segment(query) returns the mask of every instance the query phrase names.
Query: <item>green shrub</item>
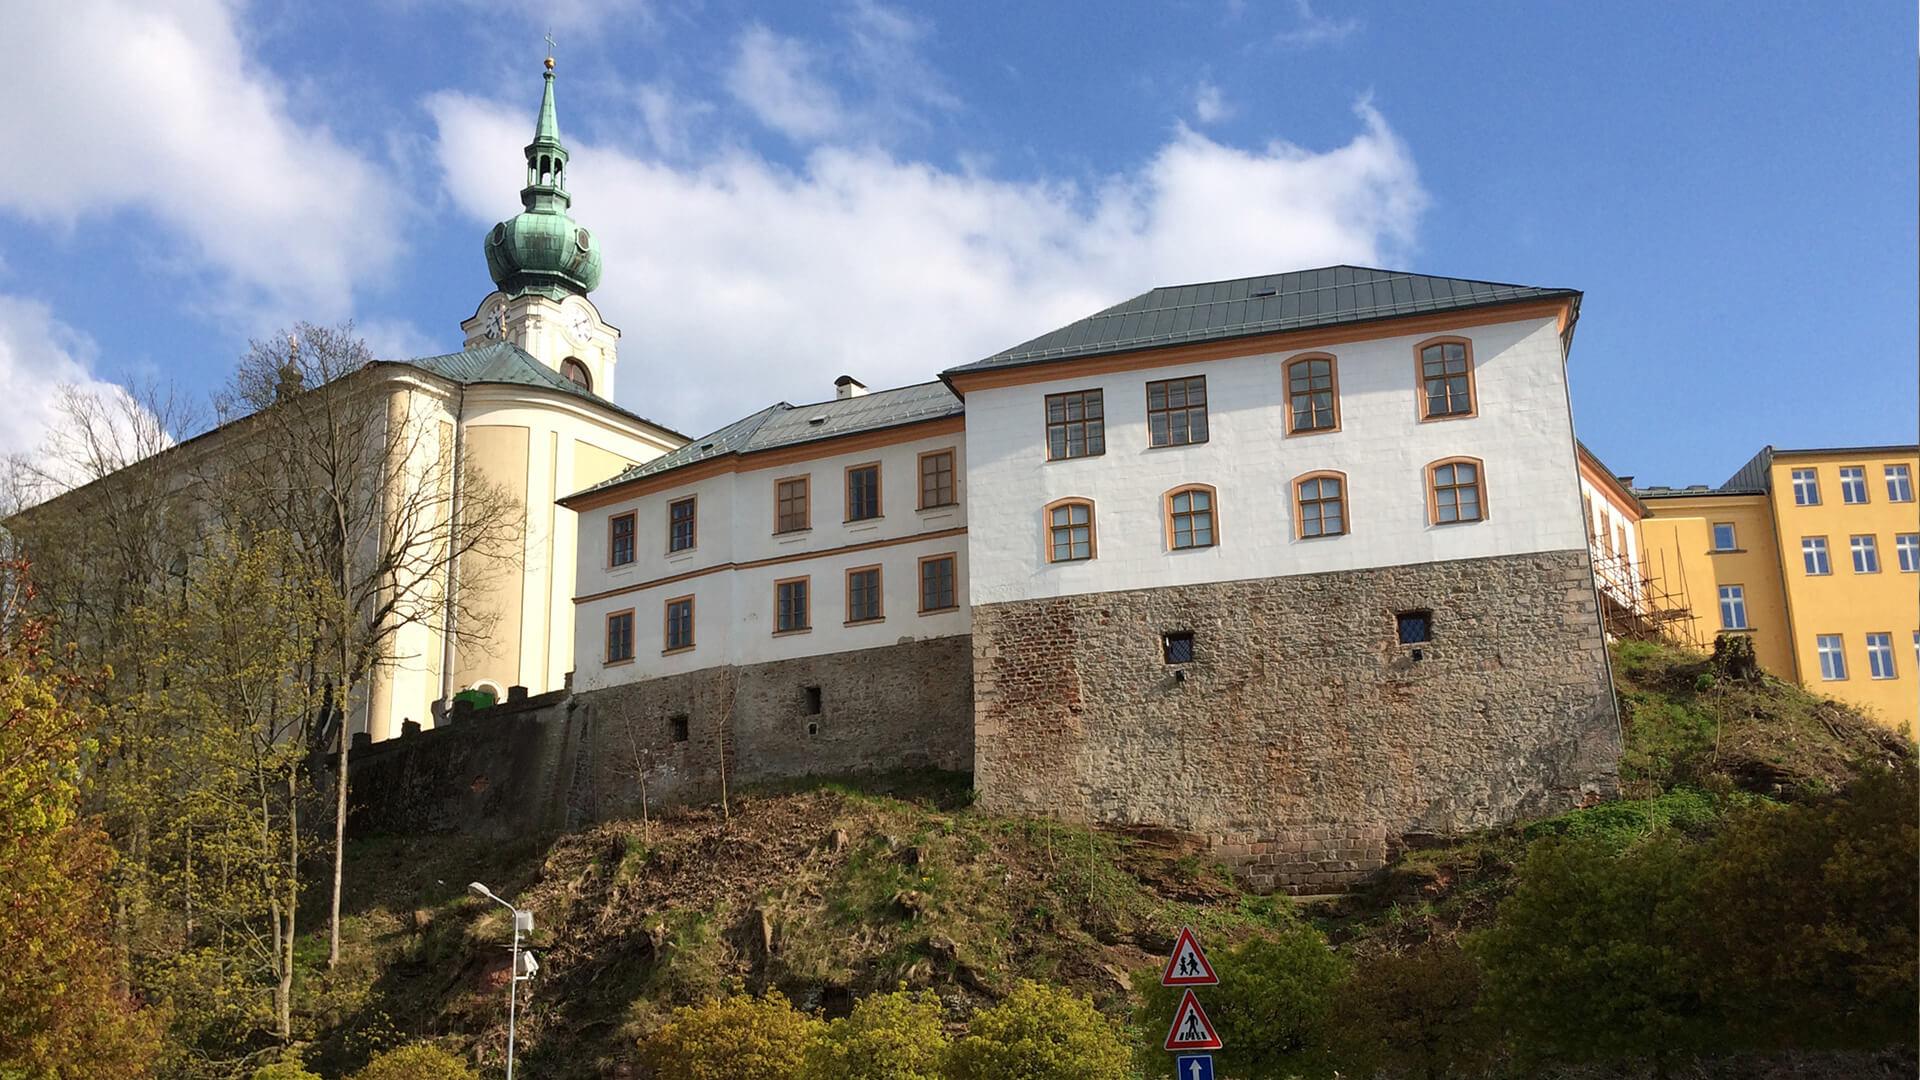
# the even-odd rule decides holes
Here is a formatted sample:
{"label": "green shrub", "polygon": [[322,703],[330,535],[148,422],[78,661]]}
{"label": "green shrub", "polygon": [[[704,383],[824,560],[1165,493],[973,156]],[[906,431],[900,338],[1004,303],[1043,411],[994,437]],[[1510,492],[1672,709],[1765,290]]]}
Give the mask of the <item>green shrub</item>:
{"label": "green shrub", "polygon": [[298,1053],[292,1050],[287,1050],[282,1053],[281,1059],[255,1070],[251,1075],[250,1080],[322,1080],[319,1076],[306,1069]]}
{"label": "green shrub", "polygon": [[[1329,1009],[1334,989],[1343,976],[1343,964],[1316,929],[1296,923],[1271,938],[1256,937],[1210,958],[1221,983],[1198,992],[1203,1009],[1226,1047],[1214,1055],[1221,1074],[1255,1080],[1321,1072],[1326,1060]],[[1159,985],[1157,968],[1136,972],[1133,985],[1144,1001],[1136,1015],[1147,1042],[1147,1072],[1164,1075],[1172,1068],[1172,1056],[1160,1049],[1185,991]]]}
{"label": "green shrub", "polygon": [[901,992],[870,996],[857,1003],[848,1017],[830,1022],[808,1050],[808,1080],[939,1080],[950,1048],[943,1028],[939,1000],[930,990],[916,994]]}
{"label": "green shrub", "polygon": [[1023,980],[1002,1003],[973,1016],[968,1036],[956,1044],[950,1053],[947,1075],[951,1080],[1125,1080],[1128,1076],[1129,1050],[1116,1023],[1099,1012],[1090,1001],[1068,991]]}
{"label": "green shrub", "polygon": [[353,1074],[351,1080],[475,1080],[475,1074],[458,1058],[433,1046],[417,1045],[392,1050],[374,1057],[365,1067]]}
{"label": "green shrub", "polygon": [[1334,994],[1333,1041],[1342,1070],[1388,1071],[1429,1080],[1482,1074],[1497,1045],[1497,1032],[1485,1013],[1476,1009],[1482,985],[1478,965],[1453,941],[1431,943],[1406,953],[1385,953],[1359,960]]}
{"label": "green shrub", "polygon": [[808,1048],[821,1024],[796,1011],[778,991],[758,998],[742,994],[676,1009],[669,1023],[640,1042],[641,1057],[659,1080],[788,1080],[802,1073]]}

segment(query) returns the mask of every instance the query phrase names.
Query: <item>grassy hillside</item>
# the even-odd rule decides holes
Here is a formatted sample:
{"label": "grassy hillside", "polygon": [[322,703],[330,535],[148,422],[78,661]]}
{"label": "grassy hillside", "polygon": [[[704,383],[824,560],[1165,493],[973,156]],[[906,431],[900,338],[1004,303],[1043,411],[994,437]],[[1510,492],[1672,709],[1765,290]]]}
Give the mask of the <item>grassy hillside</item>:
{"label": "grassy hillside", "polygon": [[975,813],[964,776],[921,774],[742,796],[730,806],[679,810],[661,820],[606,823],[571,835],[501,844],[434,837],[358,843],[348,873],[351,908],[346,966],[307,980],[308,1059],[325,1075],[339,1075],[383,1047],[430,1035],[496,1064],[504,1048],[506,911],[465,896],[465,883],[478,878],[537,914],[532,945],[543,967],[521,1012],[518,1047],[529,1076],[572,1078],[634,1075],[634,1043],[676,1006],[737,986],[780,989],[803,1008],[839,1015],[860,995],[901,986],[934,988],[955,1023],[1026,976],[1075,987],[1118,1015],[1129,1008],[1128,972],[1158,962],[1182,924],[1199,929],[1210,951],[1306,918],[1349,954],[1395,950],[1489,925],[1531,842],[1549,835],[1600,835],[1626,842],[1658,830],[1708,834],[1728,807],[1755,799],[1809,799],[1844,787],[1861,760],[1910,757],[1912,746],[1840,706],[1770,680],[1735,679],[1704,658],[1654,646],[1622,645],[1614,654],[1627,738],[1621,801],[1401,855],[1367,891],[1313,905],[1245,893],[1188,838],[1162,832],[1098,830]]}

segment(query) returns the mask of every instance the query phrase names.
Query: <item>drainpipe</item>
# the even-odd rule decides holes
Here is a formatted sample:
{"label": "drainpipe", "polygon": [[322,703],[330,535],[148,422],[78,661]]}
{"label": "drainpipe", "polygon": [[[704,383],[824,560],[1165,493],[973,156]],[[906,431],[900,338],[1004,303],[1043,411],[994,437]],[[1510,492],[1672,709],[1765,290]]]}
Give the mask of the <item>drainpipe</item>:
{"label": "drainpipe", "polygon": [[446,571],[447,580],[443,618],[442,693],[442,715],[451,720],[455,661],[456,655],[455,642],[458,580],[458,558],[454,551],[454,530],[458,527],[463,506],[464,442],[464,401],[465,383],[458,386],[455,423],[449,515],[449,559]]}

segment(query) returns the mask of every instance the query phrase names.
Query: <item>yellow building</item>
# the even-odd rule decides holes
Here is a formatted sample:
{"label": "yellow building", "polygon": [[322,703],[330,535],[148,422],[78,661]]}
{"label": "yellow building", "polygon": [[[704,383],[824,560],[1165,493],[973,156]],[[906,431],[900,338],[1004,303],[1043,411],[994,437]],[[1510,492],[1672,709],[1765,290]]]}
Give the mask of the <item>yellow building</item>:
{"label": "yellow building", "polygon": [[1769,672],[1855,705],[1888,725],[1914,731],[1920,723],[1920,504],[1915,501],[1915,480],[1920,477],[1920,446],[1882,446],[1795,450],[1765,448],[1719,488],[1643,488],[1636,492],[1649,516],[1639,524],[1647,562],[1664,568],[1659,587],[1687,599],[1695,640],[1709,640],[1718,633],[1750,634],[1758,660]]}

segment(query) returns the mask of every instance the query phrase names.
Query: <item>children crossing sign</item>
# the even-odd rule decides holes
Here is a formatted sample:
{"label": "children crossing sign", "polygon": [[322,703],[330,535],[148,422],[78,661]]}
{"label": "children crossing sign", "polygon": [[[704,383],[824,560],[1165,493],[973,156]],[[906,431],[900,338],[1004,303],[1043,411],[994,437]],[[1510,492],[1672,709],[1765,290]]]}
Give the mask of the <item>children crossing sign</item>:
{"label": "children crossing sign", "polygon": [[1163,986],[1178,987],[1205,986],[1216,985],[1219,981],[1189,928],[1182,927],[1160,981]]}
{"label": "children crossing sign", "polygon": [[1202,1010],[1192,989],[1187,989],[1176,1011],[1164,1045],[1167,1051],[1213,1050],[1222,1048],[1223,1044]]}

